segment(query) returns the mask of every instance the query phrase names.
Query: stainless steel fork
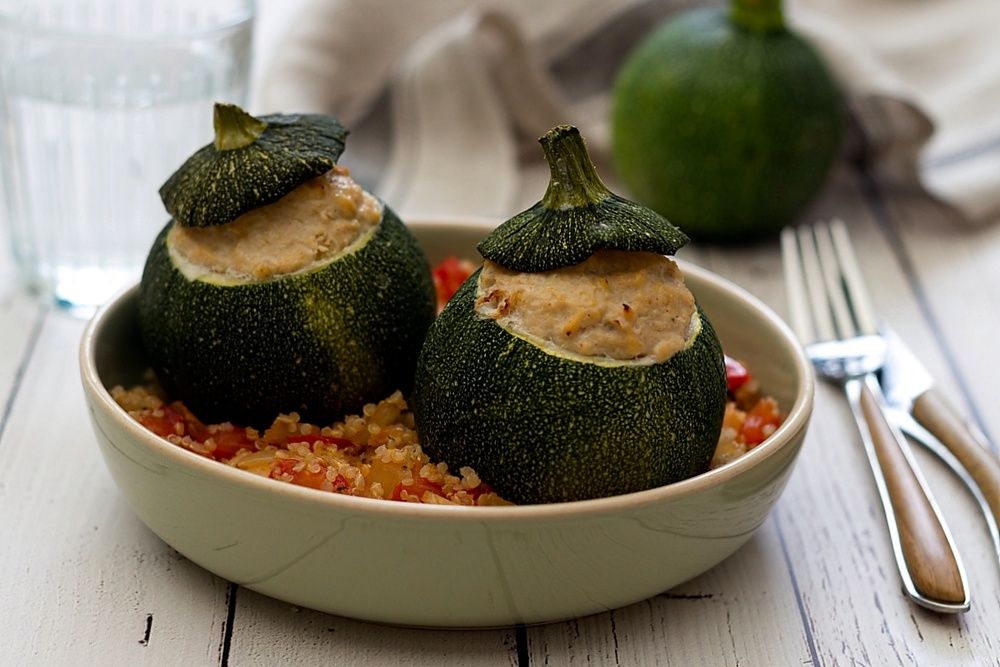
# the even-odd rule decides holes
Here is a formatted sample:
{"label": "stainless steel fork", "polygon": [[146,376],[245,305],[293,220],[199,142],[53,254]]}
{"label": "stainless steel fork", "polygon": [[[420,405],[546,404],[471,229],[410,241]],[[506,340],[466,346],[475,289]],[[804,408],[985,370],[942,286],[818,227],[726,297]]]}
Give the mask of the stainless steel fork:
{"label": "stainless steel fork", "polygon": [[844,223],[836,221],[795,230],[786,227],[781,236],[786,286],[792,324],[819,376],[841,383],[850,405],[870,464],[887,521],[892,546],[905,593],[918,604],[938,612],[957,613],[969,610],[969,594],[964,568],[940,512],[902,434],[884,414],[885,403],[876,374],[886,361],[887,344],[880,334]]}

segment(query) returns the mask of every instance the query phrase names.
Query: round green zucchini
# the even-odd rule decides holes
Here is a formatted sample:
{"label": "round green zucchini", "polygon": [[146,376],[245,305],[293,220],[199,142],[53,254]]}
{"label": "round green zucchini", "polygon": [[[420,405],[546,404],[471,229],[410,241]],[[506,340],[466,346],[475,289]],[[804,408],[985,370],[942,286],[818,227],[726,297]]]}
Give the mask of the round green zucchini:
{"label": "round green zucchini", "polygon": [[382,219],[364,245],[313,270],[256,283],[229,285],[188,279],[172,262],[167,242],[168,224],[155,240],[140,283],[139,306],[142,341],[167,394],[181,399],[202,419],[266,427],[279,413],[295,411],[310,422],[325,423],[399,390],[407,391],[412,387],[414,366],[425,334],[435,315],[435,294],[426,258],[407,228],[387,206]]}
{"label": "round green zucchini", "polygon": [[718,441],[725,398],[725,372],[721,349],[709,321],[702,313],[701,330],[689,347],[662,363],[650,365],[588,363],[565,357],[511,334],[493,321],[472,316],[478,272],[463,285],[430,329],[420,357],[413,406],[423,447],[432,460],[446,460],[453,469],[469,465],[504,497],[516,503],[547,503],[602,497],[647,489],[678,481],[705,471]]}
{"label": "round green zucchini", "polygon": [[235,105],[218,103],[214,107],[215,140],[198,150],[164,183],[159,192],[169,214],[183,226],[202,227],[225,224],[249,211],[277,201],[297,186],[332,169],[343,151],[348,132],[335,118],[318,114],[274,114],[256,118]]}
{"label": "round green zucchini", "polygon": [[[701,313],[685,348],[660,363],[581,357],[517,334],[475,311],[480,270],[465,282],[429,330],[417,365],[413,409],[421,444],[432,459],[445,461],[453,469],[470,466],[505,498],[524,504],[580,500],[643,490],[683,479],[706,470],[720,434],[726,394],[725,368],[720,345],[708,319]],[[503,224],[480,244],[480,252],[489,260],[516,271],[531,273],[574,265],[601,249],[674,252],[687,238],[661,216],[612,195],[600,181],[576,129],[563,126],[541,138],[553,176],[541,203]]]}
{"label": "round green zucchini", "polygon": [[196,152],[160,189],[167,209],[175,216],[157,237],[148,256],[139,290],[140,329],[144,345],[161,383],[171,396],[181,399],[203,420],[265,427],[280,413],[297,412],[308,421],[326,423],[399,390],[409,391],[420,346],[435,313],[436,301],[429,265],[419,245],[392,210],[383,204],[381,220],[367,233],[317,267],[254,281],[223,281],[209,277],[189,279],[171,259],[168,233],[173,225],[200,227],[228,224],[244,213],[277,201],[307,181],[333,169],[342,150],[347,132],[335,119],[316,115],[275,115],[255,118],[234,105],[215,105],[215,141]]}
{"label": "round green zucchini", "polygon": [[811,45],[784,26],[780,0],[731,0],[729,8],[701,8],[680,14],[641,42],[620,69],[612,96],[612,147],[618,177],[637,199],[669,218],[694,238],[733,243],[774,233],[794,220],[821,190],[838,152],[846,118],[839,88]]}

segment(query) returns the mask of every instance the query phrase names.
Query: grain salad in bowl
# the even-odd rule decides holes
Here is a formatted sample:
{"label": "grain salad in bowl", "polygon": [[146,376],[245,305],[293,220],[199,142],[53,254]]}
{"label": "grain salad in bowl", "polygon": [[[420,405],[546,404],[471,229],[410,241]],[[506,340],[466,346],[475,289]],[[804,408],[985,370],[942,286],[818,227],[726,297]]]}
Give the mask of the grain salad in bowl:
{"label": "grain salad in bowl", "polygon": [[[469,507],[449,504],[379,501],[333,492],[323,492],[244,471],[187,450],[149,431],[114,400],[112,388],[144,386],[151,360],[141,343],[137,287],[126,291],[104,306],[88,325],[80,346],[81,375],[95,441],[122,499],[138,519],[184,557],[233,583],[294,605],[364,620],[425,627],[491,627],[565,619],[616,608],[665,591],[713,567],[750,539],[765,520],[794,469],[811,413],[813,390],[812,371],[792,333],[774,313],[740,287],[679,258],[687,284],[714,325],[724,349],[753,372],[753,379],[780,405],[785,419],[767,439],[729,462],[688,479],[645,491],[585,501],[543,504]],[[434,266],[449,256],[474,258],[476,244],[495,227],[495,221],[458,218],[408,219],[407,225]],[[366,595],[352,595],[359,581],[365,581]],[[407,581],[408,595],[398,595],[399,580]]]}
{"label": "grain salad in bowl", "polygon": [[[557,126],[540,140],[553,175],[543,201],[500,226],[480,242],[482,269],[451,257],[431,271],[419,247],[388,207],[363,189],[337,161],[347,132],[329,117],[271,116],[258,119],[233,106],[216,105],[216,141],[194,154],[160,191],[173,218],[153,244],[139,289],[140,326],[155,378],[143,386],[114,388],[113,398],[143,425],[181,448],[253,474],[327,492],[373,499],[475,506],[561,502],[622,494],[676,482],[723,463],[762,441],[782,420],[774,400],[759,398],[745,369],[723,356],[715,332],[670,256],[688,239],[652,210],[612,195],[599,179],[577,129]],[[250,191],[233,183],[234,171],[255,185]],[[316,162],[302,171],[299,152]]]}
{"label": "grain salad in bowl", "polygon": [[[366,404],[361,412],[328,426],[304,423],[297,413],[279,415],[265,431],[225,423],[205,425],[180,401],[171,401],[152,375],[144,383],[127,388],[117,385],[110,390],[115,401],[143,426],[172,443],[193,453],[267,478],[339,494],[409,502],[487,506],[511,504],[496,493],[471,467],[463,467],[453,475],[444,463],[433,463],[421,448],[414,426],[413,415],[400,391],[377,403]],[[722,430],[710,465],[713,469],[729,462],[757,446],[776,430],[784,418],[775,400],[764,395],[744,364],[726,357],[727,401]],[[472,262],[449,255],[432,269],[440,310],[474,270]]]}
{"label": "grain salad in bowl", "polygon": [[479,479],[474,470],[466,467],[451,475],[446,464],[431,462],[419,444],[412,417],[400,391],[377,403],[366,405],[361,413],[326,427],[301,422],[297,414],[280,415],[266,430],[235,426],[229,423],[205,425],[179,401],[169,402],[155,382],[126,389],[118,385],[111,390],[114,400],[144,427],[173,444],[199,455],[263,477],[323,491],[359,497],[410,502],[483,506],[508,504]]}
{"label": "grain salad in bowl", "polygon": [[[688,580],[729,556],[755,533],[780,495],[800,450],[812,407],[812,369],[791,332],[763,303],[717,275],[670,255],[686,239],[679,230],[609,193],[596,179],[577,132],[561,127],[547,139],[555,189],[598,199],[579,207],[555,194],[506,224],[465,219],[401,220],[337,164],[347,131],[330,118],[279,114],[259,118],[226,106],[217,109],[217,139],[194,155],[160,192],[172,218],[153,244],[142,281],[101,308],[88,325],[80,345],[81,378],[97,443],[111,476],[138,518],[184,557],[233,583],[292,604],[363,620],[424,627],[492,627],[562,620],[635,603]],[[630,291],[640,275],[665,288],[663,302],[652,288]],[[479,251],[486,261],[478,267],[463,262]]]}

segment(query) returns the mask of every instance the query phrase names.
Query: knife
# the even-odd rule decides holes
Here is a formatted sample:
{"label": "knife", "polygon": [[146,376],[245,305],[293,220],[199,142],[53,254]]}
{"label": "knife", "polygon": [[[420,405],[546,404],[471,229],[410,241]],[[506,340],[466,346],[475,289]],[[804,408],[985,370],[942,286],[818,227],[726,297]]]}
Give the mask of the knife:
{"label": "knife", "polygon": [[[880,379],[887,403],[898,411],[897,424],[906,434],[932,451],[942,445],[958,462],[978,488],[978,492],[970,488],[982,507],[998,554],[1000,559],[1000,536],[996,527],[1000,522],[1000,460],[991,448],[988,439],[975,424],[961,417],[934,387],[934,380],[918,358],[896,334],[886,327],[882,332],[888,345],[887,358]],[[941,455],[945,463],[951,466],[954,462]]]}
{"label": "knife", "polygon": [[909,438],[921,445],[940,459],[964,484],[979,506],[987,525],[998,560],[1000,565],[1000,527],[983,492],[958,460],[939,440],[916,421],[909,412],[897,408],[887,407],[885,411],[886,416],[891,421]]}

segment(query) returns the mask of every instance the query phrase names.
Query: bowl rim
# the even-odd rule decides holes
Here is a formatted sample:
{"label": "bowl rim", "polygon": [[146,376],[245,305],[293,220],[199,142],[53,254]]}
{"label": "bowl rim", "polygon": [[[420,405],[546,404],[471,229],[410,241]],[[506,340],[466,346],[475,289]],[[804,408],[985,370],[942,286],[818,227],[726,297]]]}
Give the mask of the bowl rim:
{"label": "bowl rim", "polygon": [[[720,485],[748,471],[793,443],[795,434],[806,428],[813,407],[815,384],[812,368],[799,342],[787,324],[765,303],[731,281],[682,259],[677,259],[684,273],[691,275],[736,299],[745,302],[761,314],[776,331],[781,341],[791,349],[796,373],[802,386],[782,425],[760,445],[733,461],[690,478],[652,489],[596,499],[546,504],[474,507],[393,502],[337,494],[267,479],[198,455],[155,435],[129,416],[114,400],[98,376],[95,353],[97,340],[114,314],[137,295],[138,284],[124,288],[98,309],[84,329],[79,350],[80,373],[91,411],[98,408],[121,425],[125,432],[155,454],[181,466],[253,492],[258,490],[288,501],[312,506],[366,514],[385,520],[416,520],[484,523],[564,520],[603,514],[614,514],[680,499]],[[495,227],[497,220],[473,216],[438,215],[414,217],[407,221],[408,226],[446,229],[458,225],[482,229],[484,234]]]}

